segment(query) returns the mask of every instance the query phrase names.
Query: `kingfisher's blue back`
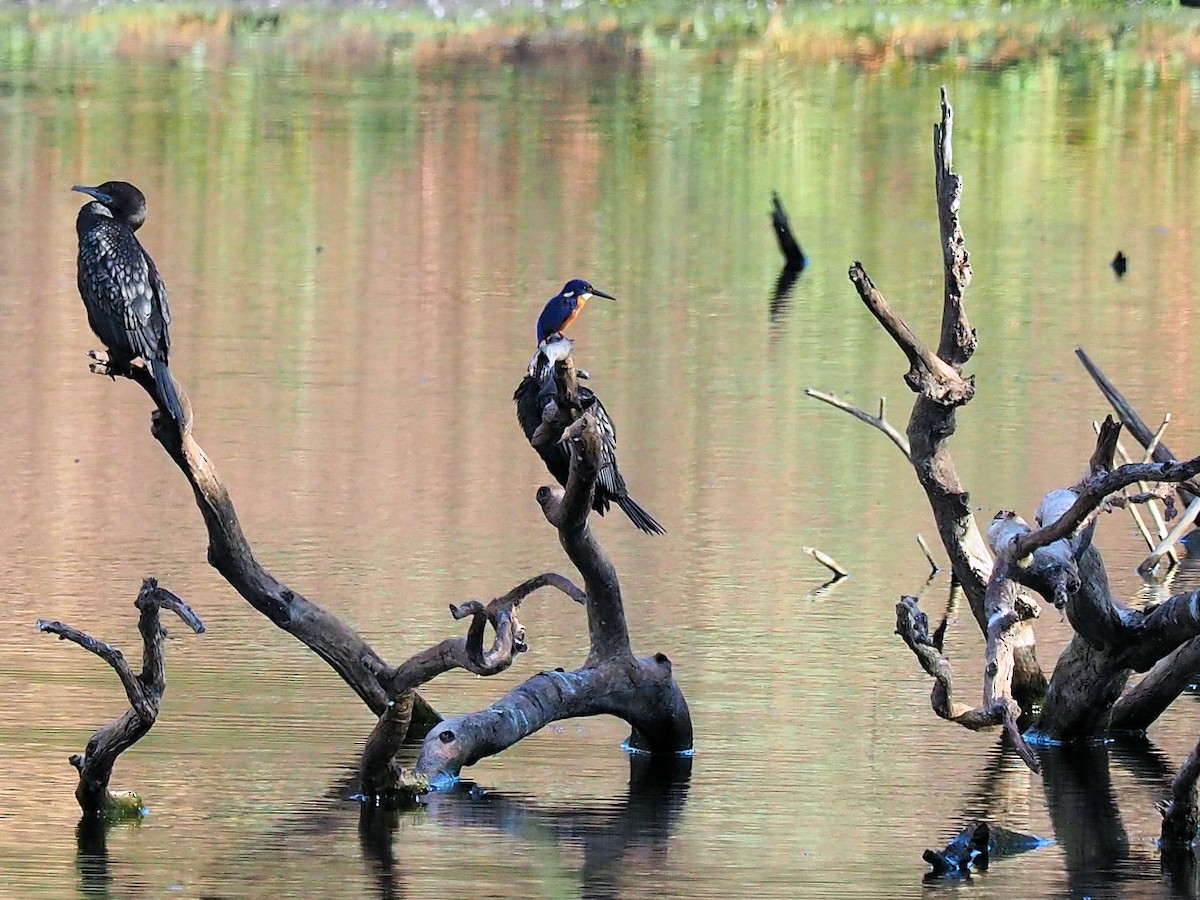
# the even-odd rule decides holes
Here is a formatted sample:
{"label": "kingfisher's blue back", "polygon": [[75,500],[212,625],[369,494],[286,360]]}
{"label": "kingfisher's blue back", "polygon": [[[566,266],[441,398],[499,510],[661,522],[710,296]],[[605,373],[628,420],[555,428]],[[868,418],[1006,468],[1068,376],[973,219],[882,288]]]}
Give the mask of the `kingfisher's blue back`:
{"label": "kingfisher's blue back", "polygon": [[570,322],[577,310],[578,294],[568,297],[561,293],[548,301],[540,315],[537,324],[537,340],[539,344],[552,334],[561,331]]}

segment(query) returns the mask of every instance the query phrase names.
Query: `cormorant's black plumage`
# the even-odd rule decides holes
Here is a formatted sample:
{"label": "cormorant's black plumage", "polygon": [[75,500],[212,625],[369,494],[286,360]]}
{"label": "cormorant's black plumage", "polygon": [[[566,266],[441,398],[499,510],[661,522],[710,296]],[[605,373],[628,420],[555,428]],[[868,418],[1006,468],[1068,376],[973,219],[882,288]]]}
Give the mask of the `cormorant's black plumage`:
{"label": "cormorant's black plumage", "polygon": [[107,347],[111,360],[119,369],[138,357],[145,363],[155,380],[160,405],[181,425],[186,417],[168,368],[170,317],[166,289],[155,265],[133,233],[146,221],[146,201],[141,191],[130,183],[115,181],[92,187],[76,186],[72,188],[95,198],[80,209],[76,224],[79,243],[77,283],[93,332]]}
{"label": "cormorant's black plumage", "polygon": [[[604,515],[614,501],[638,529],[649,534],[665,534],[666,530],[649,513],[630,497],[617,465],[615,426],[603,405],[593,391],[581,385],[578,390],[579,399],[584,408],[596,416],[602,439],[602,461],[592,505],[597,514]],[[539,351],[533,373],[526,375],[514,393],[518,420],[527,440],[532,440],[534,433],[542,422],[544,406],[554,397],[553,365]],[[570,472],[570,450],[566,444],[554,442],[536,448],[551,475],[565,488]]]}

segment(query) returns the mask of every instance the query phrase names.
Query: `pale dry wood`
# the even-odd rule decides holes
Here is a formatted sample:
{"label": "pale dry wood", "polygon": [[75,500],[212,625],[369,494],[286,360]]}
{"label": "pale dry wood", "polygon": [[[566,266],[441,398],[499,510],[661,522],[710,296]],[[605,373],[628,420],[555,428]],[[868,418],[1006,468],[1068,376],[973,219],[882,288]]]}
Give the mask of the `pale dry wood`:
{"label": "pale dry wood", "polygon": [[827,568],[838,579],[850,576],[850,572],[833,558],[819,549],[813,547],[803,546],[800,550],[810,556],[819,563]]}
{"label": "pale dry wood", "polygon": [[1147,575],[1155,570],[1163,558],[1173,555],[1173,548],[1184,535],[1200,515],[1200,498],[1193,500],[1182,515],[1177,520],[1165,537],[1154,547],[1151,552],[1137,567],[1138,572],[1143,575]]}
{"label": "pale dry wood", "polygon": [[881,431],[897,446],[907,459],[911,460],[911,451],[908,439],[886,420],[886,398],[880,397],[879,415],[873,415],[854,405],[842,400],[835,395],[810,388],[805,388],[806,395],[843,411]]}

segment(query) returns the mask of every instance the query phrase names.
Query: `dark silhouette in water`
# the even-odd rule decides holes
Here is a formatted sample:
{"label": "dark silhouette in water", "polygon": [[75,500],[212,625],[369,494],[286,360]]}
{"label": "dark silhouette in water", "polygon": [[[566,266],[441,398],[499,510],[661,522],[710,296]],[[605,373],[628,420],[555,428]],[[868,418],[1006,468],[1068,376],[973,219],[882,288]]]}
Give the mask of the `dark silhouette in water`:
{"label": "dark silhouette in water", "polygon": [[[615,427],[603,405],[593,391],[581,386],[578,394],[586,409],[596,416],[603,439],[603,462],[591,507],[599,514],[604,515],[615,502],[639,529],[649,534],[666,534],[665,529],[629,495],[617,465]],[[529,370],[514,393],[518,421],[527,439],[533,444],[535,433],[543,420],[543,410],[554,398],[554,364],[570,354],[572,342],[559,336],[540,347],[530,364]],[[562,485],[566,485],[570,469],[570,450],[565,444],[554,442],[538,443],[534,446],[552,476]]]}
{"label": "dark silhouette in water", "polygon": [[783,318],[788,309],[790,292],[807,265],[807,260],[791,229],[788,217],[782,206],[778,193],[772,190],[772,203],[771,222],[785,261],[780,271],[772,292],[769,309],[769,318],[771,322],[776,322]]}
{"label": "dark silhouette in water", "polygon": [[93,187],[78,185],[71,189],[94,197],[79,210],[76,225],[79,242],[77,283],[93,332],[107,347],[111,363],[116,370],[127,369],[133,358],[141,358],[155,379],[159,403],[177,423],[184,424],[185,415],[168,367],[170,318],[166,289],[155,265],[134,234],[146,219],[146,199],[140,190],[127,182],[113,181]]}
{"label": "dark silhouette in water", "polygon": [[1124,255],[1122,251],[1118,250],[1110,265],[1117,277],[1120,278],[1125,275],[1128,267],[1128,258]]}

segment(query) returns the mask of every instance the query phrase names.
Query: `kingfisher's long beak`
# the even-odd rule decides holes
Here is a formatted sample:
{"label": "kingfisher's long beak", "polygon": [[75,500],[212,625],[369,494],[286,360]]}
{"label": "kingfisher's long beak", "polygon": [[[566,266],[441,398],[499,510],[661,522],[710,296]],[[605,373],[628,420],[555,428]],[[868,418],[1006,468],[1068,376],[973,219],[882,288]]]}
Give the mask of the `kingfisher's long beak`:
{"label": "kingfisher's long beak", "polygon": [[113,204],[113,197],[100,191],[98,188],[81,185],[76,185],[71,188],[72,191],[80,192],[91,196],[98,201],[104,204]]}
{"label": "kingfisher's long beak", "polygon": [[599,297],[611,300],[615,302],[616,298],[609,294],[597,289],[592,288],[589,294]]}

